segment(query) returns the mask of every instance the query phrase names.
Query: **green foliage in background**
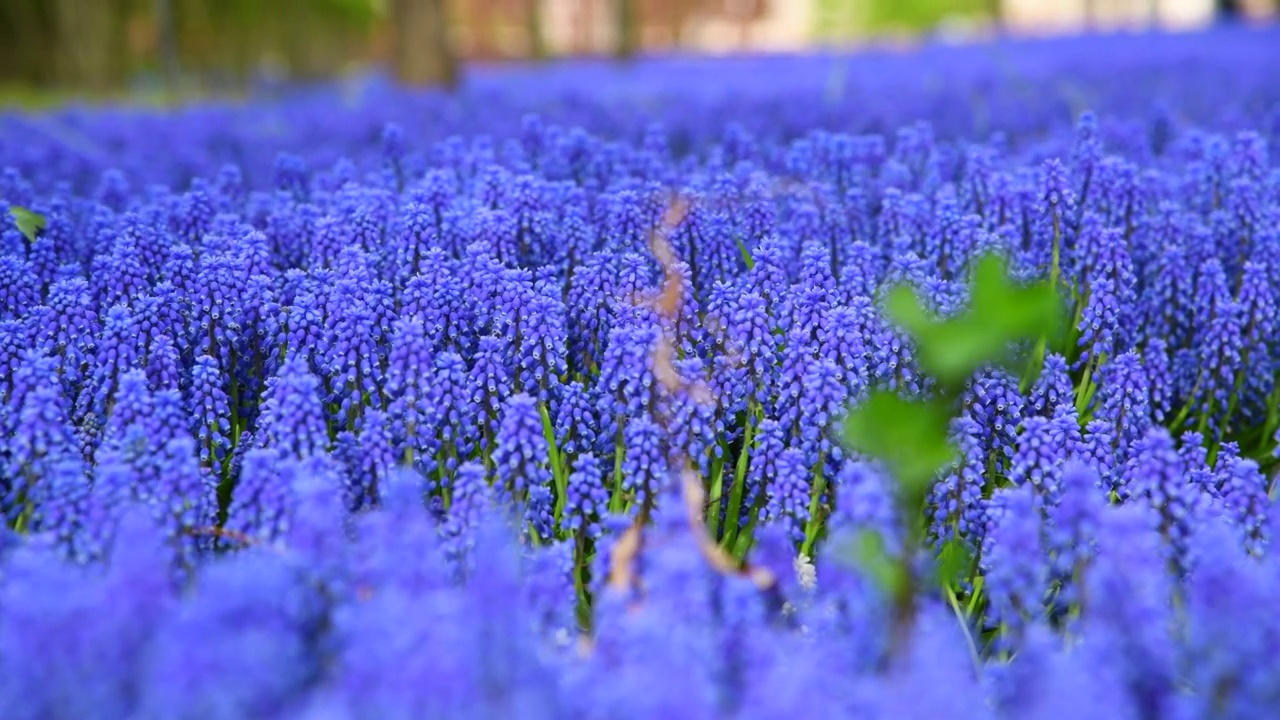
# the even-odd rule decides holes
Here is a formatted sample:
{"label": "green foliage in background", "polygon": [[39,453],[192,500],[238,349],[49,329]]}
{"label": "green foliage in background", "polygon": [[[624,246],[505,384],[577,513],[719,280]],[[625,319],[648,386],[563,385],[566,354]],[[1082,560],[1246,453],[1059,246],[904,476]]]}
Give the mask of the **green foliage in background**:
{"label": "green foliage in background", "polygon": [[994,16],[997,0],[872,0],[868,2],[867,27],[873,31],[918,31],[929,30],[948,18],[981,18]]}
{"label": "green foliage in background", "polygon": [[896,32],[916,33],[930,31],[946,20],[959,18],[974,19],[990,19],[998,16],[1000,0],[817,0],[815,18],[816,22],[815,35],[823,39],[844,39],[860,37],[875,33]]}

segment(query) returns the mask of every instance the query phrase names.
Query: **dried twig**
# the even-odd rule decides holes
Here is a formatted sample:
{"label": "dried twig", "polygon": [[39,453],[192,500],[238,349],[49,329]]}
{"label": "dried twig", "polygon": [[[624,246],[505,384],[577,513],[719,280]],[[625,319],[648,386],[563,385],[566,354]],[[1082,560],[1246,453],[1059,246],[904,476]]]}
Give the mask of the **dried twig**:
{"label": "dried twig", "polygon": [[609,575],[605,584],[611,589],[624,592],[634,588],[636,581],[634,570],[634,561],[638,556],[642,546],[642,526],[638,517],[636,522],[631,525],[619,538],[612,550],[609,565]]}
{"label": "dried twig", "polygon": [[229,540],[240,544],[247,547],[260,545],[263,543],[258,539],[245,533],[214,526],[206,527],[192,527],[185,530],[188,535],[197,536],[209,536]]}
{"label": "dried twig", "polygon": [[[673,467],[678,467],[683,499],[686,504],[688,525],[701,553],[711,567],[722,574],[747,578],[762,592],[775,592],[778,581],[769,570],[738,561],[712,538],[705,527],[703,510],[706,500],[702,484],[689,458],[681,455],[673,460]],[[677,317],[685,295],[684,281],[675,252],[669,241],[670,232],[687,216],[690,201],[676,194],[669,203],[660,225],[651,235],[650,246],[663,271],[663,289],[649,305],[664,319],[673,320]],[[618,540],[613,549],[607,586],[617,590],[628,590],[639,586],[634,570],[634,561],[642,550],[644,529],[648,508],[643,508],[634,523]],[[674,393],[689,393],[697,402],[711,403],[716,400],[706,384],[683,378],[674,366],[675,348],[670,338],[662,332],[653,353],[652,364],[655,377],[667,391]],[[669,418],[657,417],[657,422],[666,431],[669,424]]]}

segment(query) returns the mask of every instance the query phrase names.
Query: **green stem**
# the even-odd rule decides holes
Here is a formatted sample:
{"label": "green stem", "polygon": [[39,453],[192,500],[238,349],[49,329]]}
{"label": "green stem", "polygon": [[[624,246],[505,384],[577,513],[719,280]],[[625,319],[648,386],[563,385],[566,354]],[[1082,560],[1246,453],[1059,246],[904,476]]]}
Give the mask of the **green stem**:
{"label": "green stem", "polygon": [[1072,317],[1071,324],[1067,329],[1065,340],[1062,350],[1062,354],[1069,363],[1073,363],[1079,356],[1078,342],[1080,335],[1079,325],[1082,319],[1083,311],[1087,298],[1081,294],[1078,295]]}
{"label": "green stem", "polygon": [[739,532],[739,523],[742,502],[745,486],[745,477],[749,462],[750,449],[754,440],[756,408],[755,401],[751,400],[748,405],[742,447],[736,461],[733,484],[731,488],[728,508],[726,514],[725,541],[726,547],[734,548]]}
{"label": "green stem", "polygon": [[952,588],[948,585],[945,589],[948,602],[963,631],[975,672],[982,674],[982,664],[976,643],[973,637],[968,617],[961,609],[957,598]]}
{"label": "green stem", "polygon": [[714,539],[719,539],[720,519],[721,513],[719,509],[723,488],[724,461],[723,457],[717,457],[713,463],[711,475],[711,486],[708,495],[706,512],[710,536]]}
{"label": "green stem", "polygon": [[1182,427],[1189,415],[1197,397],[1203,377],[1203,369],[1201,369],[1190,393],[1183,407],[1169,427],[1175,431]]}
{"label": "green stem", "polygon": [[622,491],[623,479],[622,466],[625,454],[625,448],[622,442],[621,435],[621,431],[619,431],[618,439],[615,445],[615,458],[613,478],[613,489],[609,505],[610,510],[615,513],[620,512],[623,506],[622,499]]}
{"label": "green stem", "polygon": [[821,499],[826,487],[826,482],[824,471],[825,457],[820,457],[814,471],[815,475],[813,484],[809,509],[809,518],[805,532],[805,539],[801,548],[801,553],[807,557],[812,557],[812,549],[817,539],[820,530],[823,524],[823,518],[820,517]]}
{"label": "green stem", "polygon": [[1207,429],[1209,419],[1216,404],[1216,402],[1211,402],[1208,408],[1201,412],[1197,426],[1197,432],[1203,437]]}
{"label": "green stem", "polygon": [[551,468],[556,496],[554,511],[554,521],[558,524],[562,516],[566,500],[567,484],[567,475],[557,446],[554,425],[550,417],[549,411],[545,403],[539,403],[539,410],[542,422],[544,437],[548,445],[549,461]]}
{"label": "green stem", "polygon": [[590,601],[587,591],[585,574],[587,569],[585,544],[586,538],[585,533],[578,533],[574,542],[574,579],[575,593],[577,600],[575,614],[580,625],[585,628],[590,624]]}
{"label": "green stem", "polygon": [[494,465],[492,459],[492,449],[496,443],[492,429],[493,425],[492,421],[485,420],[482,432],[482,442],[480,450],[481,460],[487,474],[492,474],[494,470]]}
{"label": "green stem", "polygon": [[1230,420],[1236,409],[1240,397],[1243,390],[1244,383],[1246,378],[1244,369],[1248,369],[1250,353],[1248,347],[1241,353],[1240,366],[1242,369],[1237,374],[1229,400],[1225,415],[1222,422],[1222,426],[1220,436],[1225,437],[1229,426]]}
{"label": "green stem", "polygon": [[966,611],[967,616],[972,617],[983,593],[984,576],[980,575],[974,579],[973,591],[969,599]]}
{"label": "green stem", "polygon": [[1057,290],[1060,271],[1060,240],[1061,236],[1060,223],[1060,219],[1055,207],[1053,215],[1053,229],[1052,258],[1050,270],[1050,282],[1052,287]]}
{"label": "green stem", "polygon": [[441,497],[446,511],[451,507],[452,499],[452,484],[449,480],[447,472],[450,460],[454,454],[454,446],[452,442],[441,446],[438,452],[437,469],[437,475],[441,491]]}
{"label": "green stem", "polygon": [[34,511],[34,505],[29,501],[24,503],[24,508],[16,520],[13,527],[14,532],[21,534],[25,534],[32,515]]}
{"label": "green stem", "polygon": [[1262,434],[1258,446],[1259,451],[1265,449],[1272,439],[1278,426],[1280,426],[1280,378],[1278,378],[1268,401],[1268,417],[1264,424]]}
{"label": "green stem", "polygon": [[733,554],[737,560],[741,560],[745,557],[746,553],[753,543],[754,539],[754,531],[758,523],[763,503],[765,499],[765,493],[762,491],[753,506],[751,516],[747,526],[735,541],[732,550]]}
{"label": "green stem", "polygon": [[1086,366],[1077,394],[1076,403],[1076,409],[1078,414],[1083,416],[1085,409],[1088,405],[1094,394],[1093,379],[1093,374],[1095,370],[1102,362],[1100,355],[1095,354],[1090,359]]}
{"label": "green stem", "polygon": [[[230,373],[229,398],[229,405],[231,432],[230,437],[231,450],[233,451],[238,445],[241,430],[239,412],[240,399],[239,386],[234,370]],[[230,368],[235,368],[235,354],[233,350],[229,355],[230,359],[229,364]]]}

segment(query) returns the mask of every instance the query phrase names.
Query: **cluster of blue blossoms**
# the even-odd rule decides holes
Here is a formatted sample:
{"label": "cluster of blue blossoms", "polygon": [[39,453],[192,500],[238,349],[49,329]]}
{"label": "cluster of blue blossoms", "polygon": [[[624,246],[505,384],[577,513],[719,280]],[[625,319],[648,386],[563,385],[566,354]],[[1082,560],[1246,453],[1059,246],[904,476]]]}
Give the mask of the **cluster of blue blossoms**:
{"label": "cluster of blue blossoms", "polygon": [[[1273,501],[1280,388],[1280,36],[1241,30],[1183,37],[1101,38],[848,57],[646,61],[622,69],[580,62],[547,69],[481,69],[457,95],[403,93],[376,80],[238,105],[208,104],[167,111],[70,108],[42,116],[0,115],[0,203],[43,215],[41,230],[0,229],[0,718],[730,718],[1253,719],[1280,716],[1279,507]],[[935,481],[921,519],[904,517],[889,472],[840,444],[841,416],[875,387],[928,395],[909,337],[883,315],[883,289],[909,282],[943,318],[965,310],[972,259],[993,251],[1006,256],[1017,279],[1057,281],[1071,319],[1033,379],[987,368],[971,379],[950,429],[959,458]],[[893,597],[853,549],[872,529],[890,555],[965,546],[973,563],[957,590],[923,590],[908,623],[895,622]],[[923,547],[905,540],[920,521]]]}

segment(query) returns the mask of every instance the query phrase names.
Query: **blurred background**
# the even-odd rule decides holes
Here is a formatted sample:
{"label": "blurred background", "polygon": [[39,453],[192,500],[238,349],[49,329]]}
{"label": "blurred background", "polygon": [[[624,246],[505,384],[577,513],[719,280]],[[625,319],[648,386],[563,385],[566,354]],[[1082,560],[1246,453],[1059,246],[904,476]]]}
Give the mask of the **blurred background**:
{"label": "blurred background", "polygon": [[451,84],[464,64],[599,55],[629,56],[654,52],[697,52],[802,51],[808,48],[910,42],[923,36],[958,41],[1000,34],[1025,35],[1159,28],[1184,31],[1223,21],[1266,22],[1275,16],[1280,0],[0,0],[0,101],[20,104],[22,97],[117,95],[124,92],[164,95],[217,92],[233,93],[265,85],[324,79],[379,67],[390,68],[404,83]]}

